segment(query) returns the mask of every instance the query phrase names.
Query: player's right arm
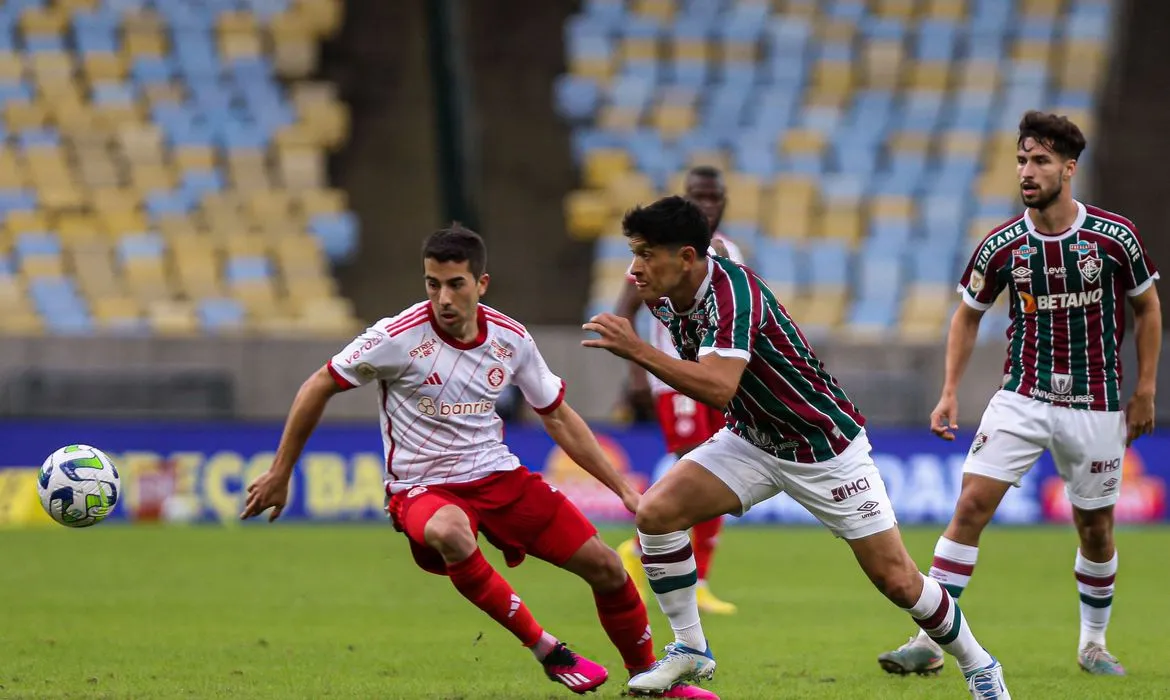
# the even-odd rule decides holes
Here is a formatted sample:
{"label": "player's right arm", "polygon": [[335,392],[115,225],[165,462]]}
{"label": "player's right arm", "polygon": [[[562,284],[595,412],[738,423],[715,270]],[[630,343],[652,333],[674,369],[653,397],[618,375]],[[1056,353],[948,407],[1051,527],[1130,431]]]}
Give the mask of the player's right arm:
{"label": "player's right arm", "polygon": [[948,334],[943,387],[939,401],[930,418],[930,428],[934,434],[949,441],[955,439],[954,430],[958,429],[957,416],[958,409],[957,394],[961,380],[974,349],[980,324],[985,312],[993,303],[1004,287],[997,265],[999,255],[996,251],[988,250],[986,241],[974,251],[957,289],[963,298],[952,317]]}
{"label": "player's right arm", "polygon": [[307,441],[318,424],[328,402],[336,394],[379,378],[383,379],[397,377],[402,367],[401,352],[392,341],[387,329],[394,327],[395,321],[384,320],[366,330],[305,381],[297,392],[290,409],[273,463],[268,470],[248,486],[246,505],[240,517],[246,519],[258,515],[269,508],[273,509],[269,517],[270,522],[279,517],[287,501],[288,486],[293,470],[301,455]]}
{"label": "player's right arm", "polygon": [[[645,370],[636,363],[628,362],[629,378],[626,399],[632,410],[653,411],[653,403],[648,376]],[[638,311],[644,304],[637,295],[636,287],[630,282],[625,284],[619,297],[615,310],[616,315],[628,319],[633,327]]]}

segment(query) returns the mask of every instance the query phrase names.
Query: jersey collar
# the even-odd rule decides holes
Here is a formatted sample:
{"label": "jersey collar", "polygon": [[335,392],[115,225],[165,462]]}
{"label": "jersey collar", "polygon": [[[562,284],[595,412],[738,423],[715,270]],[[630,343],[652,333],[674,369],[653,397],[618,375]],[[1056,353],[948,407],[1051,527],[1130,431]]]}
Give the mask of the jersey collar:
{"label": "jersey collar", "polygon": [[477,323],[478,329],[476,338],[470,342],[461,341],[443,330],[435,317],[432,304],[427,304],[427,312],[432,328],[441,340],[453,347],[460,350],[468,350],[473,349],[483,344],[487,336],[487,319],[482,305],[477,306]]}
{"label": "jersey collar", "polygon": [[1058,241],[1076,234],[1080,230],[1084,224],[1087,214],[1085,206],[1078,200],[1073,200],[1077,207],[1078,214],[1071,227],[1067,230],[1059,234],[1051,234],[1037,231],[1034,223],[1031,218],[1029,208],[1024,211],[1024,218],[1028,232],[1046,240]]}
{"label": "jersey collar", "polygon": [[673,303],[668,296],[664,301],[675,315],[688,315],[698,308],[699,303],[705,296],[712,280],[714,265],[714,261],[709,254],[707,257],[707,272],[697,291],[691,306],[687,309],[679,311],[674,308]]}

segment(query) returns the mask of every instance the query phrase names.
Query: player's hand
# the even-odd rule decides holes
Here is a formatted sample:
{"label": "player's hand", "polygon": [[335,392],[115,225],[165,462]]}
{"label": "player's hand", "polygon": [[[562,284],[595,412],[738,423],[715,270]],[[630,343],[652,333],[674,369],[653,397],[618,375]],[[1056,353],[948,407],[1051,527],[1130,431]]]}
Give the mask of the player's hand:
{"label": "player's hand", "polygon": [[931,424],[930,429],[935,435],[948,441],[953,441],[955,437],[954,431],[958,429],[957,419],[958,407],[956,395],[950,394],[943,394],[930,417]]}
{"label": "player's hand", "polygon": [[1150,393],[1135,393],[1129,401],[1126,408],[1127,447],[1140,437],[1153,432],[1155,411],[1154,395]]}
{"label": "player's hand", "polygon": [[624,491],[621,495],[621,499],[625,508],[632,514],[636,514],[640,503],[641,494],[633,488],[627,485]]}
{"label": "player's hand", "polygon": [[289,477],[270,468],[247,487],[247,499],[245,507],[240,516],[242,520],[257,516],[266,510],[272,508],[268,519],[270,523],[279,518],[287,502],[289,487]]}
{"label": "player's hand", "polygon": [[637,335],[628,319],[609,313],[603,313],[593,317],[590,321],[582,326],[584,330],[596,333],[602,337],[595,339],[587,339],[582,341],[582,346],[601,348],[626,359],[630,359],[643,341]]}

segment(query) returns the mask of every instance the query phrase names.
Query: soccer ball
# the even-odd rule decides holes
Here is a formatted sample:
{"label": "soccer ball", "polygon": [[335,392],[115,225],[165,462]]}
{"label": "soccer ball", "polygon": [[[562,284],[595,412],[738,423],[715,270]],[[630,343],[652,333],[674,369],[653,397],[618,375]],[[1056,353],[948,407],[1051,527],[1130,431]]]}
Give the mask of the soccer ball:
{"label": "soccer ball", "polygon": [[78,528],[91,526],[103,520],[113,509],[120,495],[120,478],[117,470],[111,459],[99,449],[86,445],[71,445],[55,451],[43,463],[38,476],[38,492],[42,506],[55,521],[66,526]]}

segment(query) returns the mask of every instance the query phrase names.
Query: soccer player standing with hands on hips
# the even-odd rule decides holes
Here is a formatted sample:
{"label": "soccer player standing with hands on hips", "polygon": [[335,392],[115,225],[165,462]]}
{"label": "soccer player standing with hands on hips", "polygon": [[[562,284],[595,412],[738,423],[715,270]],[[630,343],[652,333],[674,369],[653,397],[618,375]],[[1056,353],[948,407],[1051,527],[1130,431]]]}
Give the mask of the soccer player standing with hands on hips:
{"label": "soccer player standing with hands on hips", "polygon": [[[1018,130],[1017,172],[1025,211],[988,233],[974,252],[958,289],[963,297],[950,325],[943,393],[931,417],[931,431],[951,441],[958,426],[956,393],[983,315],[1001,293],[1009,292],[1011,322],[1002,388],[990,400],[964,463],[961,493],[952,519],[936,546],[930,574],[958,598],[970,580],[977,561],[979,539],[1009,487],[1019,482],[1046,449],[1050,452],[1067,490],[1080,543],[1073,566],[1080,602],[1079,666],[1094,675],[1124,675],[1124,668],[1106,648],[1105,633],[1110,617],[1118,559],[1114,543],[1114,506],[1120,494],[1123,461],[1128,444],[1153,430],[1156,377],[1162,335],[1160,302],[1154,282],[1159,276],[1132,222],[1119,215],[1076,201],[1070,187],[1086,141],[1079,128],[1066,118],[1034,111],[1025,113]],[[879,664],[890,673],[929,673],[943,667],[939,646],[920,634],[896,650],[880,655]],[[1138,370],[1136,390],[1126,403],[1122,399],[1120,349],[1124,333],[1126,299],[1135,311]]]}
{"label": "soccer player standing with hands on hips", "polygon": [[[367,383],[376,383],[386,461],[388,510],[396,528],[406,534],[415,561],[423,570],[448,577],[459,593],[518,638],[541,663],[548,678],[580,694],[597,688],[608,679],[606,668],[575,653],[541,627],[516,592],[485,559],[476,542],[479,531],[503,553],[509,566],[517,566],[529,554],[576,574],[591,586],[601,624],[632,675],[650,668],[655,660],[646,608],[615,551],[604,544],[583,514],[561,493],[521,465],[501,441],[503,428],[494,403],[511,382],[541,416],[545,429],[569,457],[618,495],[633,513],[640,496],[611,465],[590,429],[564,400],[565,384],[549,368],[523,325],[478,301],[487,290],[486,249],[478,234],[457,225],[430,235],[423,248],[424,276],[428,299],[372,326],[305,381],[293,402],[273,465],[250,485],[242,518],[254,517],[271,507],[274,521],[286,505],[291,472],[332,395]],[[717,700],[713,693],[683,684],[655,696]]]}
{"label": "soccer player standing with hands on hips", "polygon": [[712,233],[700,209],[681,197],[669,197],[628,212],[622,223],[634,257],[630,269],[641,297],[671,333],[679,358],[674,358],[638,338],[627,318],[601,313],[583,327],[601,336],[581,342],[636,362],[681,393],[725,411],[726,426],[676,464],[643,495],[635,517],[647,578],[677,637],[657,664],[628,682],[633,691],[660,691],[687,680],[712,676],[716,663],[702,628],[696,602],[696,564],[686,529],[719,515],[744,513],[754,505],[785,491],[850,546],[863,570],[886,597],[910,614],[929,636],[957,658],[974,699],[1009,700],[1001,665],[978,642],[952,597],[938,582],[921,575],[904,547],[881,476],[872,460],[863,417],[814,354],[803,335],[764,282],[748,268],[708,253]]}

